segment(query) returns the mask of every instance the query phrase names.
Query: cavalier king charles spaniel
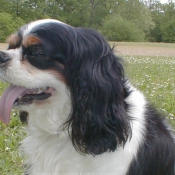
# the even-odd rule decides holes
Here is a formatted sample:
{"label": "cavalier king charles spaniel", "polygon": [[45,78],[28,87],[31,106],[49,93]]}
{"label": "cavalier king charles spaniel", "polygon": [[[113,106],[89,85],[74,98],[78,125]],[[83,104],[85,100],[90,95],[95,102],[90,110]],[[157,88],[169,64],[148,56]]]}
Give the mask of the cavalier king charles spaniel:
{"label": "cavalier king charles spaniel", "polygon": [[114,53],[112,49],[104,38],[98,32],[91,29],[80,28],[76,28],[59,21],[50,19],[46,19],[32,22],[22,27],[8,39],[9,45],[8,49],[0,52],[0,77],[2,81],[6,82],[10,85],[1,96],[0,105],[0,118],[4,123],[8,124],[10,120],[10,112],[12,107],[16,107],[21,110],[20,119],[26,123],[25,128],[28,135],[21,143],[22,152],[26,154],[26,175],[83,175],[87,174],[94,175],[175,175],[175,144],[173,135],[171,129],[162,116],[152,107],[149,104],[142,93],[131,85],[125,76],[121,61]]}

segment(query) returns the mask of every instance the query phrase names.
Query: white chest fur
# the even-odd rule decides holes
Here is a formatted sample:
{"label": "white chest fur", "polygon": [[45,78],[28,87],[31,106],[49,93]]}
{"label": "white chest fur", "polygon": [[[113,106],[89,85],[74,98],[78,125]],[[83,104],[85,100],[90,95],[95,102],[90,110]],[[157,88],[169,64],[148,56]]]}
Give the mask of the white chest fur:
{"label": "white chest fur", "polygon": [[[22,149],[27,156],[27,163],[31,165],[31,170],[32,174],[45,174],[49,175],[70,173],[73,174],[82,174],[89,173],[106,174],[125,175],[127,172],[131,162],[136,155],[140,145],[144,139],[144,126],[143,105],[145,105],[145,101],[142,95],[138,91],[134,91],[126,100],[127,103],[135,104],[130,111],[133,113],[127,112],[130,116],[135,118],[135,120],[131,120],[132,132],[132,138],[127,141],[124,147],[118,147],[115,152],[104,153],[100,155],[95,156],[89,155],[82,155],[75,150],[69,137],[67,131],[60,131],[58,126],[60,126],[60,121],[66,116],[61,116],[54,110],[47,111],[39,110],[37,111],[38,116],[30,116],[29,122],[29,126],[26,128],[29,135],[22,143]],[[136,98],[138,102],[133,102]],[[56,120],[56,115],[60,120]],[[137,99],[140,97],[140,100]]]}

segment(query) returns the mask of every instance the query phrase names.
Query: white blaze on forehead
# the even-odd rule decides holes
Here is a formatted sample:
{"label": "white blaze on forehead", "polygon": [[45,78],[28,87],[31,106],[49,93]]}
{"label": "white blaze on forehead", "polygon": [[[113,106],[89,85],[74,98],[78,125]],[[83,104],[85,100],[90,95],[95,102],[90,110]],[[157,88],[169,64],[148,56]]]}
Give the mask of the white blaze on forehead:
{"label": "white blaze on forehead", "polygon": [[28,24],[24,31],[23,36],[25,36],[30,33],[30,32],[33,28],[42,24],[49,23],[56,23],[64,25],[68,25],[60,21],[52,19],[41,19],[43,20],[38,20],[30,23]]}

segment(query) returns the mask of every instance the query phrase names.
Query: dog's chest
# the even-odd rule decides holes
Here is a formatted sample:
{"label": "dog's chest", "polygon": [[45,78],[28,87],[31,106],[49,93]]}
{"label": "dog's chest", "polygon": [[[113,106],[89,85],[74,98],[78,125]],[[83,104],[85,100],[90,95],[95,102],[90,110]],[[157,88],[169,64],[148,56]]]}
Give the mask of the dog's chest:
{"label": "dog's chest", "polygon": [[[27,160],[26,163],[30,165],[32,174],[43,173],[49,175],[70,173],[81,174],[90,173],[103,174],[107,174],[126,175],[127,172],[132,161],[137,154],[139,147],[143,140],[143,133],[141,132],[143,129],[142,125],[139,121],[135,120],[132,124],[133,128],[132,133],[132,138],[126,142],[125,147],[118,147],[115,152],[109,152],[94,156],[90,155],[83,155],[79,153],[75,150],[69,137],[67,131],[63,132],[59,132],[59,129],[56,129],[59,124],[47,117],[42,117],[45,115],[39,115],[37,118],[35,114],[34,116],[30,117],[30,120],[36,120],[26,129],[29,135],[22,143],[22,149],[27,156]],[[59,122],[63,124],[63,121]],[[42,125],[40,124],[42,120]],[[50,130],[48,129],[50,126]]]}
{"label": "dog's chest", "polygon": [[22,143],[22,148],[27,155],[28,156],[27,163],[31,165],[31,170],[30,170],[33,174],[38,173],[46,173],[49,175],[55,174],[74,173],[78,174],[87,173],[98,173],[103,174],[110,173],[114,173],[118,175],[124,175],[126,174],[133,157],[134,155],[128,154],[128,150],[123,150],[123,148],[118,148],[116,152],[106,153],[96,156],[86,155],[82,155],[77,152],[72,145],[72,144],[68,137],[63,134],[59,136],[45,136],[37,138],[38,137],[28,136]]}

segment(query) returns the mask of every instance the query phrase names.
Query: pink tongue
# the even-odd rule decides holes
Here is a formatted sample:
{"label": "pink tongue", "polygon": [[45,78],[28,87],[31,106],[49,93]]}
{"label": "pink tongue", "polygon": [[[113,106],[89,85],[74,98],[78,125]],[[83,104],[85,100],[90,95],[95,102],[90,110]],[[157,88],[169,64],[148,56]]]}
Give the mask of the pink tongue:
{"label": "pink tongue", "polygon": [[9,124],[10,120],[10,115],[11,109],[13,104],[19,95],[20,96],[25,90],[26,92],[26,89],[21,87],[9,86],[4,92],[1,97],[0,100],[0,119],[3,123],[8,124]]}

